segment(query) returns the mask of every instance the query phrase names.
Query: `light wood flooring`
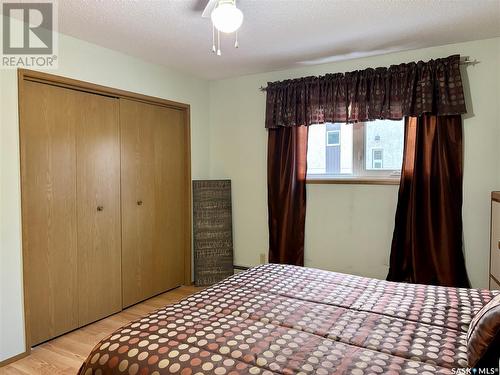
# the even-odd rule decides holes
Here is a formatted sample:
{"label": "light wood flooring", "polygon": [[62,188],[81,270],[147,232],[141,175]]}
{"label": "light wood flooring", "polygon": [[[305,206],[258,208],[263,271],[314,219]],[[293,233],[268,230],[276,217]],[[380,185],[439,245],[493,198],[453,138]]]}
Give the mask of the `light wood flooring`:
{"label": "light wood flooring", "polygon": [[71,332],[33,348],[31,354],[17,361],[0,368],[0,375],[24,375],[29,374],[58,375],[75,375],[86,357],[97,343],[115,330],[132,321],[166,305],[174,303],[202,289],[192,286],[181,286],[181,287],[152,298],[131,307],[121,312]]}

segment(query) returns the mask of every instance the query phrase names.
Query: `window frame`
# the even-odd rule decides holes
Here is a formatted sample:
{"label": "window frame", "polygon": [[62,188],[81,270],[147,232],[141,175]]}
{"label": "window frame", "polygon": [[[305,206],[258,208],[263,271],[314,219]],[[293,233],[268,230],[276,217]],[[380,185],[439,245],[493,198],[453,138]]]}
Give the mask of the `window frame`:
{"label": "window frame", "polygon": [[[366,170],[366,163],[365,147],[366,139],[365,122],[352,123],[353,129],[353,176],[322,174],[308,174],[306,170],[306,184],[359,184],[382,185],[400,185],[401,170]],[[338,131],[340,140],[340,130],[328,130],[331,131]]]}

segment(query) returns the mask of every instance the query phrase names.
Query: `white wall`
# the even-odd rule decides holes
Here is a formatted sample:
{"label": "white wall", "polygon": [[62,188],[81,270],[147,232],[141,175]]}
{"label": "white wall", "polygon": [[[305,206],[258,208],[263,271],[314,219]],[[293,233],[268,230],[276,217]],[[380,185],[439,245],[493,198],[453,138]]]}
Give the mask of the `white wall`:
{"label": "white wall", "polygon": [[[259,91],[268,81],[361,69],[448,56],[456,53],[478,59],[481,63],[463,69],[469,114],[464,116],[465,142],[464,189],[464,225],[465,253],[469,276],[474,287],[486,287],[488,278],[490,190],[500,189],[500,160],[498,149],[500,130],[499,100],[500,84],[500,38],[436,47],[283,71],[252,75],[212,82],[210,86],[210,153],[211,157],[210,174],[212,178],[221,177],[231,178],[233,182],[233,205],[235,264],[254,265],[259,263],[259,254],[268,252],[267,218],[266,161],[267,134],[264,128],[265,93]],[[381,278],[386,278],[398,188],[394,186],[352,185],[308,185],[308,201],[306,225],[305,264],[309,266]]]}
{"label": "white wall", "polygon": [[[59,41],[59,69],[48,72],[55,74],[131,91],[191,104],[192,178],[208,178],[209,162],[209,146],[208,101],[209,87],[208,82],[181,74],[163,67],[147,63],[132,57],[69,37],[61,35]],[[24,325],[22,280],[20,198],[18,129],[17,102],[17,72],[12,70],[0,70],[0,243],[0,361],[18,354],[24,351]]]}

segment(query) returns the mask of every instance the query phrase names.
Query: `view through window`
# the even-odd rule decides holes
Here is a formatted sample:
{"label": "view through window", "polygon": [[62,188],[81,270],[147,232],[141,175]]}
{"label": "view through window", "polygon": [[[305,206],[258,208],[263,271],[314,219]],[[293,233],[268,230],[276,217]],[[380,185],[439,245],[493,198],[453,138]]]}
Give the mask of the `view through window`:
{"label": "view through window", "polygon": [[394,179],[398,181],[402,164],[404,137],[404,121],[376,120],[368,122],[352,124],[330,123],[311,125],[309,128],[307,162],[307,174],[309,179],[321,178],[326,179]]}

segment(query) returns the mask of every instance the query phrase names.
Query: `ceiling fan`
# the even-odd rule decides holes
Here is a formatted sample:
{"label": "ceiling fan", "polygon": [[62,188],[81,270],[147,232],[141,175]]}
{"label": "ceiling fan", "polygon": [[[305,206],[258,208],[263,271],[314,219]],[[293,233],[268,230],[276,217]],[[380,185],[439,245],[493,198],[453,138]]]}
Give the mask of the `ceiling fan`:
{"label": "ceiling fan", "polygon": [[235,33],[235,48],[239,48],[238,37],[238,30],[241,26],[243,21],[243,14],[240,9],[237,8],[236,4],[236,0],[209,0],[202,13],[202,18],[210,18],[212,23],[212,52],[221,57],[220,32],[228,34]]}

